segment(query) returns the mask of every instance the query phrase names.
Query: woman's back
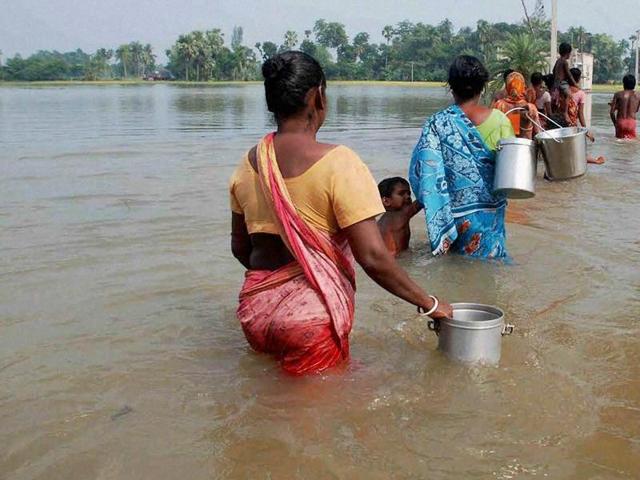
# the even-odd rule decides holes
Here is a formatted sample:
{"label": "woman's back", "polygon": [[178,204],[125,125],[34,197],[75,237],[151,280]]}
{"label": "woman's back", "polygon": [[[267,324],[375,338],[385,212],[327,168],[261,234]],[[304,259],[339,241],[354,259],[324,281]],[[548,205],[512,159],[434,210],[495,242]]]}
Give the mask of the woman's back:
{"label": "woman's back", "polygon": [[[274,147],[278,165],[284,179],[300,176],[331,151],[337,147],[337,145],[321,143],[310,140],[307,136],[292,134],[277,134],[274,139]],[[250,153],[250,159],[253,165],[256,166],[255,147]]]}
{"label": "woman's back", "polygon": [[[318,149],[316,153],[327,152],[314,162],[308,151],[301,153],[301,162],[296,162],[295,151],[291,150],[288,158],[278,162],[279,167],[287,170],[287,176],[283,173],[284,181],[293,204],[300,215],[307,223],[331,235],[357,222],[384,212],[375,182],[367,167],[355,152],[344,146],[329,146],[331,147]],[[260,233],[279,235],[279,229],[261,186],[256,170],[255,151],[251,151],[242,160],[230,181],[231,207],[233,211],[244,216],[249,234]]]}

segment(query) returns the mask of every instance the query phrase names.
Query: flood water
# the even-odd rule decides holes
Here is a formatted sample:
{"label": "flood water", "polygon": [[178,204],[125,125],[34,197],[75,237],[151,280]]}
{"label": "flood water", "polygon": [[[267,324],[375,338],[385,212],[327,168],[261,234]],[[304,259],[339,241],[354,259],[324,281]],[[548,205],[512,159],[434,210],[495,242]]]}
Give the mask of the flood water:
{"label": "flood water", "polygon": [[[508,245],[514,265],[491,264],[455,257],[433,260],[425,246],[423,214],[413,221],[412,251],[399,259],[412,276],[430,291],[450,301],[472,301],[499,305],[517,330],[504,340],[500,367],[468,367],[448,362],[436,348],[436,338],[414,314],[413,308],[379,289],[359,270],[356,318],[351,338],[352,360],[348,367],[320,376],[293,378],[282,374],[274,361],[250,351],[234,314],[244,269],[230,255],[227,180],[242,154],[272,127],[259,85],[190,88],[158,84],[145,86],[0,88],[0,479],[486,479],[628,479],[640,477],[640,195],[640,144],[616,142],[607,112],[609,95],[594,95],[593,120],[597,142],[589,151],[607,156],[606,166],[590,166],[587,176],[568,182],[539,182],[536,198],[519,202],[518,223],[508,224]],[[330,111],[321,139],[350,146],[361,155],[377,179],[405,173],[423,119],[449,102],[445,89],[329,85]]]}

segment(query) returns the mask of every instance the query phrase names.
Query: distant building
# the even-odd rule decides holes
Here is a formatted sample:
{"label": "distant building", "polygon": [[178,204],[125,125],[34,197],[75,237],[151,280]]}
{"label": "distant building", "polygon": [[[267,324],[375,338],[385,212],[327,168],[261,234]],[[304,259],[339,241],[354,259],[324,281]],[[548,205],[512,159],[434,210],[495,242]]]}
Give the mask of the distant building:
{"label": "distant building", "polygon": [[175,78],[171,72],[166,69],[162,68],[154,71],[154,72],[143,77],[143,80],[152,81],[162,81],[175,80]]}
{"label": "distant building", "polygon": [[578,68],[581,70],[582,74],[580,85],[581,89],[591,92],[593,79],[593,74],[594,56],[589,53],[583,53],[573,49],[573,51],[569,62],[572,68]]}
{"label": "distant building", "polygon": [[578,68],[581,70],[582,74],[580,82],[580,88],[586,92],[587,96],[584,109],[584,113],[585,121],[588,127],[591,127],[592,109],[592,96],[593,74],[594,58],[593,54],[580,52],[576,49],[574,49],[569,62],[572,68]]}

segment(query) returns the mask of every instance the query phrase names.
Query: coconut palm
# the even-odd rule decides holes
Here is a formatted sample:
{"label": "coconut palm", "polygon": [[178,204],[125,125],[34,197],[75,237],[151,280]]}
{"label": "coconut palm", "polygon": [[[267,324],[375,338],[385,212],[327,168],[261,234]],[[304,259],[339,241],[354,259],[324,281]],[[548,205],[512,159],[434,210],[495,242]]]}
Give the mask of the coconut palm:
{"label": "coconut palm", "polygon": [[224,45],[224,39],[220,29],[213,29],[205,32],[205,37],[206,47],[208,50],[207,62],[205,66],[205,71],[208,78],[212,76],[214,69],[217,65]]}
{"label": "coconut palm", "polygon": [[512,34],[507,37],[506,41],[499,45],[497,59],[489,65],[490,69],[495,72],[501,72],[509,68],[519,72],[528,79],[533,72],[539,71],[543,71],[547,65],[546,54],[547,46],[545,42],[535,37],[529,33],[521,33],[517,34]]}
{"label": "coconut palm", "polygon": [[353,40],[353,44],[354,52],[356,58],[361,59],[366,50],[369,45],[369,34],[365,32],[361,32],[356,34]]}
{"label": "coconut palm", "polygon": [[150,71],[154,70],[155,66],[155,60],[156,56],[153,54],[153,50],[151,44],[146,44],[143,48],[143,54],[144,68],[143,75]]}
{"label": "coconut palm", "polygon": [[129,44],[124,44],[119,46],[116,50],[115,54],[117,59],[120,63],[122,67],[123,71],[123,78],[127,78],[127,64],[129,63],[131,56],[131,52]]}
{"label": "coconut palm", "polygon": [[201,69],[206,70],[209,61],[211,57],[211,49],[208,43],[204,32],[200,31],[195,31],[190,33],[190,41],[193,52],[193,60],[196,70],[196,81],[200,81],[200,77]]}
{"label": "coconut palm", "polygon": [[141,43],[137,41],[129,43],[129,49],[131,53],[131,59],[136,71],[136,76],[141,77],[142,73],[143,59],[144,49]]}
{"label": "coconut palm", "polygon": [[188,34],[186,35],[180,35],[176,43],[176,52],[181,59],[184,65],[185,69],[185,79],[189,81],[190,68],[195,57],[197,53],[196,48],[195,42],[193,40],[193,34]]}

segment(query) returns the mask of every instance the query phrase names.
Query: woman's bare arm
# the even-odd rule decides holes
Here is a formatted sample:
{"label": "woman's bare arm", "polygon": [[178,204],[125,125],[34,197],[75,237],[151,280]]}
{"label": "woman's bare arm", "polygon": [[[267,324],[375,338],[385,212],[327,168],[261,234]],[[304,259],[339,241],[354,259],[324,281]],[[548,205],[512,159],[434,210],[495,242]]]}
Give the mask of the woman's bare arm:
{"label": "woman's bare arm", "polygon": [[251,269],[250,262],[250,258],[252,250],[251,240],[245,222],[244,215],[233,212],[232,213],[231,249],[235,258],[247,269]]}
{"label": "woman's bare arm", "polygon": [[[356,260],[367,274],[371,278],[384,289],[408,302],[427,310],[432,308],[434,302],[424,290],[411,279],[408,275],[396,262],[384,243],[374,218],[369,218],[344,229]],[[451,318],[452,308],[447,302],[440,301],[439,307],[431,316],[435,318]]]}

